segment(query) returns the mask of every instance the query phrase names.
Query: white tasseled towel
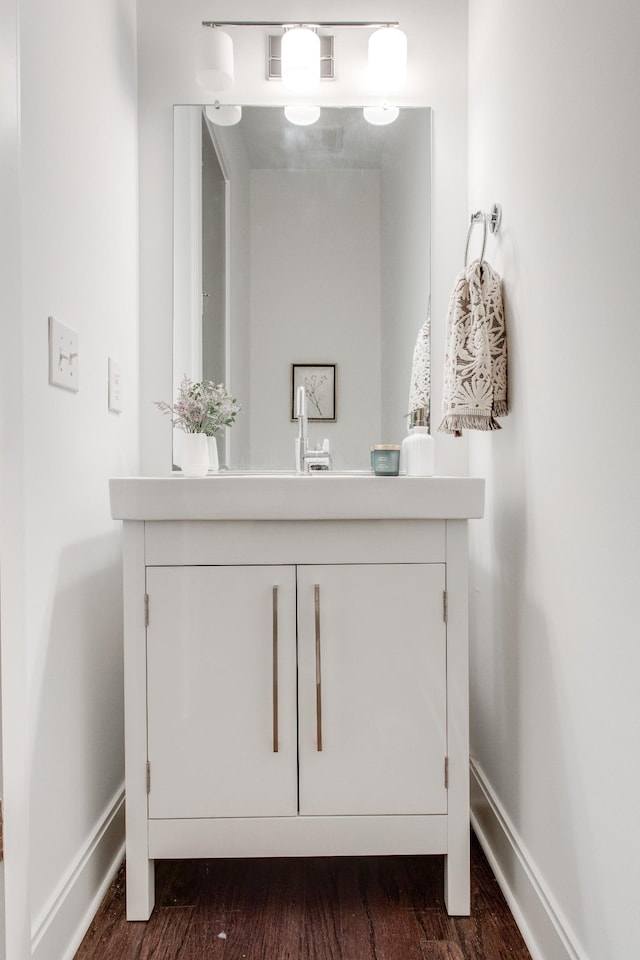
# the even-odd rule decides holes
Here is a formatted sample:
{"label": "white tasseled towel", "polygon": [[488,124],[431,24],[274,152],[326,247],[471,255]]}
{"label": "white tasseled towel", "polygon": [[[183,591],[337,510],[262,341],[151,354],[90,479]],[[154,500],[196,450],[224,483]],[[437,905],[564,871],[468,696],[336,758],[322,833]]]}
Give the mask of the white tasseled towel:
{"label": "white tasseled towel", "polygon": [[484,261],[475,260],[457,276],[450,300],[447,325],[444,379],[443,418],[438,428],[441,432],[460,436],[463,429],[474,429],[487,431],[501,429],[495,418],[507,416],[507,346],[500,276]]}
{"label": "white tasseled towel", "polygon": [[429,303],[426,320],[419,331],[413,353],[408,411],[409,415],[420,408],[426,408],[426,425],[430,427],[431,385],[431,330],[430,307]]}

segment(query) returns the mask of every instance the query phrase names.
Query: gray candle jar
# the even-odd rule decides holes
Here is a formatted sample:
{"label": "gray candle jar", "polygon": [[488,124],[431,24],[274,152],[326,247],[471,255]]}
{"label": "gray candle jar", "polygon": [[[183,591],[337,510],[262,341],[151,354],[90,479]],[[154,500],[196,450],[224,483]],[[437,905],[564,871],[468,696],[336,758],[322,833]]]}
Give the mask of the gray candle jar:
{"label": "gray candle jar", "polygon": [[392,444],[376,444],[371,447],[371,466],[373,473],[377,476],[398,476],[399,472],[400,449],[400,445]]}

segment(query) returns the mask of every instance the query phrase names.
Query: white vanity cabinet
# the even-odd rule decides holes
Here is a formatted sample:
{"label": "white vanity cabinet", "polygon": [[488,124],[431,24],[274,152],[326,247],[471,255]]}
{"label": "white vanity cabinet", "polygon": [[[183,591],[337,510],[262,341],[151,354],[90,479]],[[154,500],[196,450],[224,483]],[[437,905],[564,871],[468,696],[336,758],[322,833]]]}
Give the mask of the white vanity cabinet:
{"label": "white vanity cabinet", "polygon": [[150,819],[313,816],[447,813],[444,768],[446,752],[446,635],[443,611],[445,564],[350,564],[315,566],[221,566],[147,567],[147,704]]}
{"label": "white vanity cabinet", "polygon": [[263,478],[264,484],[241,483],[246,477],[201,480],[124,479],[111,481],[112,514],[124,521],[125,703],[127,874],[127,918],[147,920],[154,905],[154,862],[156,858],[445,854],[445,898],[450,914],[469,913],[467,518],[482,515],[483,481],[439,478]]}

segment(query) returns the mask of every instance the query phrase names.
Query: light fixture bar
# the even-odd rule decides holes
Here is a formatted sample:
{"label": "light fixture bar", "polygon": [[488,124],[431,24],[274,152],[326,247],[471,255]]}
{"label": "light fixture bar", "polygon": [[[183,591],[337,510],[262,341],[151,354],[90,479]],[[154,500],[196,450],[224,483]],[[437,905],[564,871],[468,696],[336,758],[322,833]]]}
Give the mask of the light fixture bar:
{"label": "light fixture bar", "polygon": [[302,21],[221,21],[203,21],[201,26],[210,28],[230,26],[267,27],[265,28],[276,27],[280,28],[298,26],[305,26],[323,28],[359,27],[366,28],[372,28],[395,27],[399,26],[399,21],[383,21],[379,22],[359,21],[318,21],[308,22]]}

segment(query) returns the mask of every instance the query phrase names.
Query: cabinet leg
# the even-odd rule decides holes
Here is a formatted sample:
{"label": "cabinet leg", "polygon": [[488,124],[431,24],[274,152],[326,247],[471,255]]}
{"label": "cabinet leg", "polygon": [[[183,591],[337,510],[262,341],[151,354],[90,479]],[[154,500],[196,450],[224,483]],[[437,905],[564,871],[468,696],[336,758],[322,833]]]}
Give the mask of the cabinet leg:
{"label": "cabinet leg", "polygon": [[140,920],[145,921],[149,919],[155,903],[155,860],[130,858],[127,852],[126,867],[126,901],[127,921]]}
{"label": "cabinet leg", "polygon": [[466,854],[461,843],[462,848],[445,855],[445,902],[448,914],[452,916],[468,916],[470,912],[470,863],[469,842],[467,837]]}

